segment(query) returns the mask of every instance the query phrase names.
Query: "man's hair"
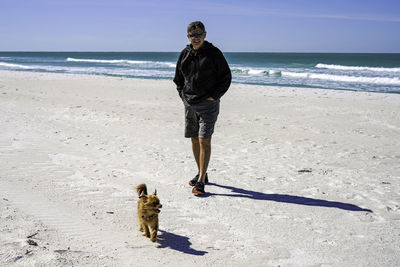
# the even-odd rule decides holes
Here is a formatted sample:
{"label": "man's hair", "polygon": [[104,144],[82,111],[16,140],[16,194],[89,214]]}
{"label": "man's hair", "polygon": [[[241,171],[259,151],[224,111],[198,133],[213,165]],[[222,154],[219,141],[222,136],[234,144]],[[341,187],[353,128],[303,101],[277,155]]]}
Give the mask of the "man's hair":
{"label": "man's hair", "polygon": [[187,31],[188,33],[198,28],[199,28],[204,31],[205,31],[205,28],[203,23],[199,21],[195,21],[195,22],[190,23],[187,28]]}

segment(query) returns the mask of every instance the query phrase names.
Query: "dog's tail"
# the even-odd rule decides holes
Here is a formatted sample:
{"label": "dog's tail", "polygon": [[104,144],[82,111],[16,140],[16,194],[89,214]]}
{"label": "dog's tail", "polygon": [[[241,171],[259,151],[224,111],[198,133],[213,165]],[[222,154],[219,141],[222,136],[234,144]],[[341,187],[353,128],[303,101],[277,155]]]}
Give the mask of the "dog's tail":
{"label": "dog's tail", "polygon": [[141,184],[137,186],[136,190],[138,194],[139,198],[144,192],[144,195],[147,195],[147,189],[146,184]]}

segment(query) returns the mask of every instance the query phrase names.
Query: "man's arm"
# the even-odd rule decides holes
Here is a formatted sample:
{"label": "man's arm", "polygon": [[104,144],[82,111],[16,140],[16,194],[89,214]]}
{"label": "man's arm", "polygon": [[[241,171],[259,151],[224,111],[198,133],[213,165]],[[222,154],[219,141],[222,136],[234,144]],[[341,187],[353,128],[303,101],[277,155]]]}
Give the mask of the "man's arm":
{"label": "man's arm", "polygon": [[178,61],[176,65],[175,76],[173,80],[174,82],[177,86],[177,90],[180,97],[182,98],[182,94],[184,83],[184,78],[182,74],[181,75],[180,67],[183,53],[181,53],[178,59]]}
{"label": "man's arm", "polygon": [[221,51],[218,50],[218,52],[216,56],[215,61],[217,72],[217,84],[216,89],[209,96],[215,99],[220,99],[226,92],[229,88],[231,83],[232,75],[231,76],[231,71],[227,62]]}

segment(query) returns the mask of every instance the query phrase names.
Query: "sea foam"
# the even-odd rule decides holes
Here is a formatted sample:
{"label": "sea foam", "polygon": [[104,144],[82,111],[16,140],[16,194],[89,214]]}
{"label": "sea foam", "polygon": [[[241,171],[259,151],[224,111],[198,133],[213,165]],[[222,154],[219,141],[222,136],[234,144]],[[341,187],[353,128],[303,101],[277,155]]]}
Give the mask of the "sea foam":
{"label": "sea foam", "polygon": [[233,73],[249,75],[253,75],[270,76],[279,76],[281,75],[281,71],[277,70],[268,70],[252,68],[233,68],[232,71]]}
{"label": "sea foam", "polygon": [[346,66],[340,65],[326,64],[320,63],[315,66],[317,68],[324,69],[343,70],[360,71],[364,71],[383,72],[400,72],[400,68],[396,67],[392,68],[382,67],[375,67],[355,66]]}
{"label": "sea foam", "polygon": [[283,77],[303,78],[312,79],[318,79],[325,80],[342,82],[363,83],[379,84],[394,85],[400,85],[400,79],[396,77],[392,78],[382,77],[362,77],[342,75],[321,74],[319,73],[305,73],[289,72],[285,71],[281,73]]}
{"label": "sea foam", "polygon": [[7,67],[7,68],[20,69],[31,69],[31,67],[18,64],[4,63],[6,62],[0,62],[0,66]]}
{"label": "sea foam", "polygon": [[120,64],[127,65],[127,64],[134,65],[144,65],[158,67],[162,66],[163,67],[175,68],[177,64],[170,62],[154,61],[150,61],[130,60],[115,60],[95,59],[84,59],[70,58],[70,57],[66,59],[66,61],[71,62],[79,62],[96,63],[111,64],[115,64],[122,65]]}

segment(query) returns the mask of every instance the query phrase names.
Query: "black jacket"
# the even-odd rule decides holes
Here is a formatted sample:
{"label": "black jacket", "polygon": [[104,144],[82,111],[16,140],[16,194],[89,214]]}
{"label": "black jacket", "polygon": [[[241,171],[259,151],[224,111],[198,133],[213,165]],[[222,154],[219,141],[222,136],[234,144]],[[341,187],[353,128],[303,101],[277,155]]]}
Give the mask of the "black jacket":
{"label": "black jacket", "polygon": [[178,60],[174,80],[180,97],[190,104],[198,103],[210,97],[216,99],[220,99],[223,94],[228,90],[231,82],[231,71],[221,51],[210,43],[204,40],[204,43],[200,49],[194,50],[191,45],[188,45],[181,53]]}

